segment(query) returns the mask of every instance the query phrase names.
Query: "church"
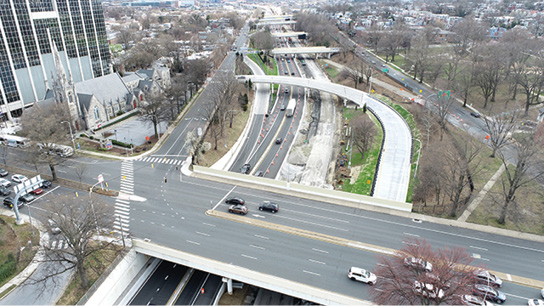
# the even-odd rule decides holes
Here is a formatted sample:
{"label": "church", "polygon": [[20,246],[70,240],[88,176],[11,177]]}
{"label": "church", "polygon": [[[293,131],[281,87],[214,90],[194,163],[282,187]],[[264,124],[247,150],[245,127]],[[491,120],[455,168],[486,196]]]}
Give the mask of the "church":
{"label": "church", "polygon": [[122,77],[117,73],[112,73],[95,78],[75,83],[70,74],[65,72],[58,51],[53,50],[56,75],[51,75],[52,83],[52,88],[47,90],[45,99],[41,103],[67,103],[70,114],[72,126],[79,131],[97,129],[114,120],[118,116],[137,108],[144,102],[147,94],[160,92],[169,87],[171,81],[169,68],[163,67],[148,69],[142,69],[136,72],[128,72]]}

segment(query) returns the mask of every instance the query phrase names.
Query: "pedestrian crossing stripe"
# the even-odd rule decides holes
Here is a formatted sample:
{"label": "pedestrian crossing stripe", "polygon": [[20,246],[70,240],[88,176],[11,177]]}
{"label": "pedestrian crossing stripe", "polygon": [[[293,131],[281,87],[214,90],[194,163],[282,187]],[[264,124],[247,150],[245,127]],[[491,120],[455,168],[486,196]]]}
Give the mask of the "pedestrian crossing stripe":
{"label": "pedestrian crossing stripe", "polygon": [[183,162],[183,160],[172,159],[152,157],[143,157],[135,160],[138,161],[152,163],[158,163],[174,165],[181,165]]}

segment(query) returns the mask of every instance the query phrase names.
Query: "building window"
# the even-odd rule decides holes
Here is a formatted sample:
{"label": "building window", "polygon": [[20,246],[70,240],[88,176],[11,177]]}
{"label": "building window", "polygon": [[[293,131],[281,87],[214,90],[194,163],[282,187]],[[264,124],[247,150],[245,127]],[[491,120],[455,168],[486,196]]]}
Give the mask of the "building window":
{"label": "building window", "polygon": [[116,113],[119,112],[119,105],[116,104],[114,107]]}
{"label": "building window", "polygon": [[109,105],[107,111],[108,109],[108,114],[111,118],[113,115],[113,113],[111,105],[110,107]]}
{"label": "building window", "polygon": [[94,116],[96,121],[98,121],[100,118],[99,110],[97,106],[95,106],[94,109]]}

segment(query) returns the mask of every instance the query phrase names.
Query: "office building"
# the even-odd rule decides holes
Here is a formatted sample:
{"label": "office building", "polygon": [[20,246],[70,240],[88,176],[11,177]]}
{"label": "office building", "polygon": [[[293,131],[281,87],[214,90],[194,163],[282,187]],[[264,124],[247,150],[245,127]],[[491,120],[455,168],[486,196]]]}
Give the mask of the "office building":
{"label": "office building", "polygon": [[[0,0],[0,121],[21,117],[24,107],[46,98],[46,94],[54,88],[58,70],[55,62],[60,60],[67,78],[77,83],[100,77],[111,73],[111,60],[107,40],[102,6],[100,0]],[[58,56],[55,60],[54,50],[58,50]]]}

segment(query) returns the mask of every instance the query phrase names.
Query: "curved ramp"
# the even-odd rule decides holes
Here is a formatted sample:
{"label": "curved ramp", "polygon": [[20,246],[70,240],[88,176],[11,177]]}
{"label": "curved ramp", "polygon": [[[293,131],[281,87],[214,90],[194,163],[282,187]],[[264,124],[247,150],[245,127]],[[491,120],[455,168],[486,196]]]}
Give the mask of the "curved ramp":
{"label": "curved ramp", "polygon": [[341,85],[325,81],[294,77],[245,75],[236,77],[242,82],[250,80],[254,83],[272,83],[306,87],[331,93],[356,103],[361,107],[365,104],[378,118],[381,122],[384,130],[384,138],[383,147],[377,173],[374,192],[373,196],[379,198],[402,202],[406,201],[407,192],[410,179],[412,138],[410,128],[403,118],[393,109],[389,106],[371,97],[367,94],[359,90]]}

